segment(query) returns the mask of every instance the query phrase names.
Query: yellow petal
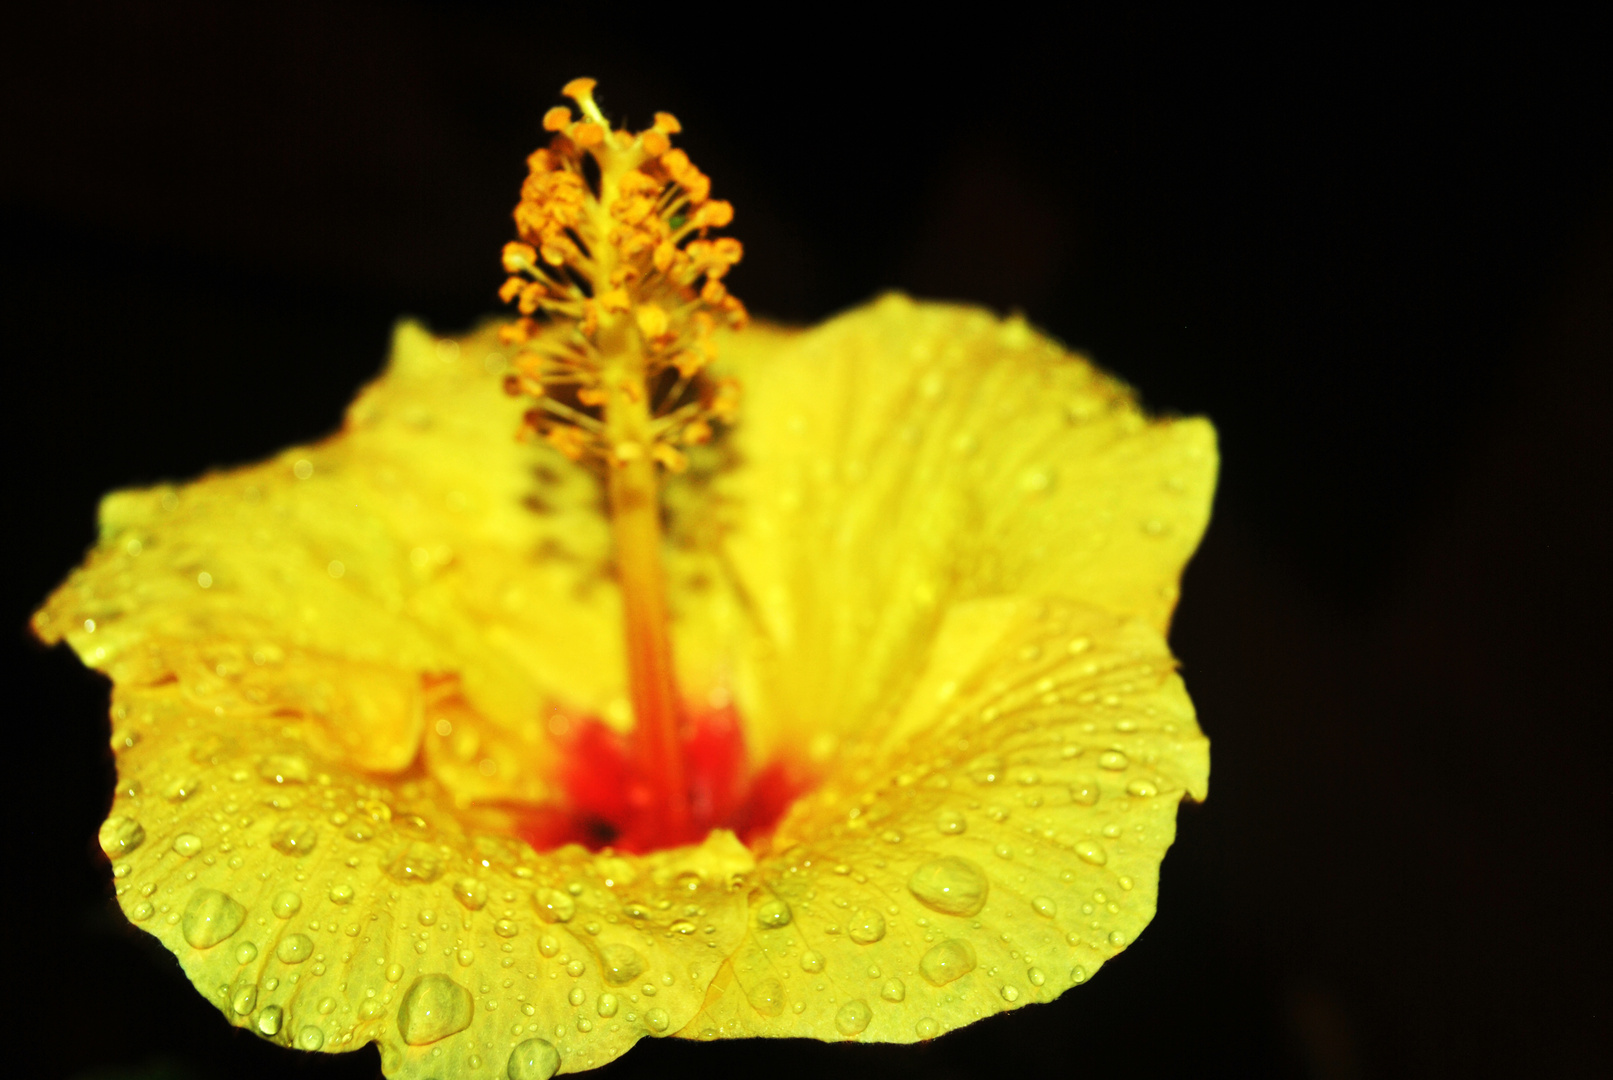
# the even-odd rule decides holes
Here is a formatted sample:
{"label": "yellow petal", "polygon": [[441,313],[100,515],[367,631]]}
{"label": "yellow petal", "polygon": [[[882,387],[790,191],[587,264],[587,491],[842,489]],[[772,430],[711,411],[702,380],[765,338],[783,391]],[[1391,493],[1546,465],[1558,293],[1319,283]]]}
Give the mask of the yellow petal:
{"label": "yellow petal", "polygon": [[704,845],[632,859],[592,855],[575,846],[541,855],[515,840],[468,829],[440,784],[423,777],[387,783],[317,753],[273,718],[219,720],[173,683],[117,689],[113,709],[120,784],[102,844],[113,860],[118,899],[128,917],[172,949],[192,982],[234,1023],[287,1046],[343,1052],[377,1041],[388,1076],[503,1075],[511,1059],[552,1054],[568,1072],[604,1064],[646,1035],[662,1035],[689,1023],[717,966],[742,936],[749,854],[729,833],[714,833]]}
{"label": "yellow petal", "polygon": [[746,939],[715,978],[702,1012],[681,1034],[690,1037],[767,1035],[905,1042],[933,1037],[990,1013],[1053,997],[1087,979],[1139,934],[1154,915],[1159,864],[1174,835],[1177,802],[1206,795],[1208,749],[1163,639],[1147,621],[1047,598],[986,601],[954,611],[891,738],[873,731],[786,817],[773,841],[780,852],[760,860]]}

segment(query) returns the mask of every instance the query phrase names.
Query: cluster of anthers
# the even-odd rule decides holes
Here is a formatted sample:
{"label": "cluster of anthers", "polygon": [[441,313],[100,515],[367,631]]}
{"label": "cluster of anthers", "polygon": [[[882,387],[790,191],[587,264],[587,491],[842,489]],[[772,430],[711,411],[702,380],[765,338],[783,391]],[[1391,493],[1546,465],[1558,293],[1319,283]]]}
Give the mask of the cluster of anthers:
{"label": "cluster of anthers", "polygon": [[706,373],[716,354],[711,337],[720,322],[743,325],[747,312],[722,280],[742,255],[741,243],[731,237],[708,238],[708,230],[731,223],[732,204],[709,198],[710,182],[670,140],[682,128],[671,113],[656,113],[653,126],[637,133],[612,129],[593,99],[594,80],[582,78],[562,88],[584,113],[579,120],[566,105],[552,108],[543,120],[553,139],[528,158],[530,170],[514,215],[521,240],[505,245],[503,300],[516,303],[521,317],[504,329],[505,342],[521,345],[505,384],[508,392],[536,399],[523,429],[542,436],[573,461],[591,457],[622,466],[647,454],[674,472],[686,467],[683,447],[709,441],[713,423],[730,420],[737,406],[738,384]]}

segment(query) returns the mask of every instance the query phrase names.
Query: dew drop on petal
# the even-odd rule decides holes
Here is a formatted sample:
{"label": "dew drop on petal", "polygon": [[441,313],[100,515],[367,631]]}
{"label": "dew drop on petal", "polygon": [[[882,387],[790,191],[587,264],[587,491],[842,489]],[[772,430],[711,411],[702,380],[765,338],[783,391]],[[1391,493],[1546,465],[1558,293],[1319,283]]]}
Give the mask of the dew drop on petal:
{"label": "dew drop on petal", "polygon": [[943,834],[950,835],[960,834],[966,831],[967,821],[963,814],[954,810],[943,810],[936,816],[936,829]]}
{"label": "dew drop on petal", "polygon": [[407,1044],[416,1046],[436,1042],[468,1027],[472,1019],[474,1007],[470,992],[445,975],[429,974],[418,977],[405,993],[398,1012],[398,1031]]}
{"label": "dew drop on petal", "polygon": [[1027,976],[1028,981],[1034,986],[1042,986],[1045,981],[1045,976],[1040,969],[1032,967],[1028,969]]}
{"label": "dew drop on petal", "polygon": [[231,1008],[234,1013],[241,1016],[249,1015],[256,1007],[258,989],[255,983],[237,988],[231,999]]}
{"label": "dew drop on petal", "polygon": [[915,1023],[915,1033],[918,1038],[927,1040],[935,1038],[939,1034],[940,1028],[937,1021],[929,1017],[923,1017]]}
{"label": "dew drop on petal", "polygon": [[1107,852],[1101,845],[1093,841],[1086,840],[1077,842],[1074,846],[1074,850],[1078,857],[1089,864],[1101,866],[1107,862]]}
{"label": "dew drop on petal", "polygon": [[574,917],[576,908],[575,900],[565,892],[549,888],[541,888],[533,894],[533,904],[540,918],[551,924],[568,922]]}
{"label": "dew drop on petal", "polygon": [[835,1018],[835,1026],[841,1034],[848,1037],[857,1035],[866,1029],[871,1019],[871,1010],[867,1003],[859,998],[845,1003],[837,1012]]}
{"label": "dew drop on petal", "polygon": [[920,969],[925,978],[935,986],[945,985],[967,974],[974,969],[977,963],[975,952],[969,943],[960,939],[949,939],[939,943],[929,950],[920,961]]}
{"label": "dew drop on petal", "polygon": [[1147,798],[1157,795],[1158,790],[1155,784],[1145,780],[1135,780],[1128,784],[1126,790],[1132,797]]}
{"label": "dew drop on petal", "polygon": [[1118,750],[1109,750],[1102,753],[1098,759],[1098,763],[1101,768],[1112,771],[1120,771],[1126,769],[1129,764],[1129,759],[1126,754]]}
{"label": "dew drop on petal", "polygon": [[1019,989],[1011,985],[1006,985],[1002,987],[1001,996],[1007,1001],[1011,1003],[1017,1001],[1020,995]]}
{"label": "dew drop on petal", "polygon": [[599,1016],[607,1018],[616,1016],[619,1009],[619,1000],[616,995],[608,992],[600,994],[597,1003],[597,1011]]}
{"label": "dew drop on petal", "polygon": [[308,1051],[316,1051],[322,1048],[325,1038],[323,1030],[318,1026],[310,1024],[302,1027],[297,1036],[296,1043],[298,1048]]}
{"label": "dew drop on petal", "polygon": [[192,857],[200,852],[203,846],[202,840],[194,834],[184,833],[177,835],[172,844],[172,850],[183,857],[188,858]]}
{"label": "dew drop on petal", "polygon": [[288,919],[299,911],[302,904],[301,897],[295,892],[287,890],[280,893],[276,896],[271,906],[274,915],[281,919]]}
{"label": "dew drop on petal", "polygon": [[667,1013],[664,1009],[652,1008],[645,1013],[645,1023],[655,1032],[665,1032],[669,1024],[669,1018]]}
{"label": "dew drop on petal", "polygon": [[256,1020],[256,1030],[265,1037],[273,1037],[279,1033],[283,1017],[283,1011],[280,1006],[270,1005],[263,1008],[259,1013]]}
{"label": "dew drop on petal", "polygon": [[937,912],[952,915],[966,916],[978,913],[984,905],[988,889],[988,883],[982,871],[970,861],[954,856],[950,856],[921,865],[909,878],[908,889],[919,901]]}
{"label": "dew drop on petal", "polygon": [[252,942],[246,942],[237,947],[235,955],[236,962],[243,965],[249,963],[256,958],[258,951],[256,944]]}
{"label": "dew drop on petal", "polygon": [[849,924],[847,932],[851,939],[860,944],[872,944],[884,938],[886,931],[885,919],[879,912],[868,910],[861,910],[856,913]]}
{"label": "dew drop on petal", "polygon": [[531,1038],[520,1043],[512,1050],[507,1063],[506,1074],[509,1080],[550,1080],[559,1069],[562,1060],[557,1050],[550,1042],[540,1038]]}
{"label": "dew drop on petal", "polygon": [[604,980],[612,986],[625,986],[644,971],[644,962],[639,953],[631,947],[623,944],[607,944],[600,949]]}
{"label": "dew drop on petal", "polygon": [[581,986],[573,986],[571,990],[568,992],[567,999],[572,1006],[580,1006],[586,1001],[586,993]]}
{"label": "dew drop on petal", "polygon": [[785,1002],[785,992],[778,979],[765,979],[749,989],[747,999],[754,1010],[763,1016],[776,1017],[782,1013]]}
{"label": "dew drop on petal", "polygon": [[1072,802],[1080,806],[1089,807],[1095,805],[1099,798],[1099,787],[1095,780],[1089,778],[1077,779],[1068,786]]}
{"label": "dew drop on petal", "polygon": [[824,967],[825,959],[822,954],[814,950],[808,949],[801,955],[800,965],[803,970],[810,973],[820,973]]}
{"label": "dew drop on petal", "polygon": [[1038,896],[1032,900],[1032,908],[1040,915],[1050,918],[1057,914],[1057,904],[1053,899],[1043,896]]}
{"label": "dew drop on petal", "polygon": [[101,825],[98,835],[100,846],[107,855],[114,858],[120,855],[129,853],[139,847],[145,838],[144,829],[136,820],[123,815],[112,815]]}
{"label": "dew drop on petal", "polygon": [[454,894],[456,898],[463,906],[472,911],[480,911],[488,901],[488,888],[484,883],[477,879],[469,877],[459,878],[454,887]]}
{"label": "dew drop on petal", "polygon": [[193,894],[182,917],[182,932],[187,942],[194,948],[207,949],[225,940],[237,931],[245,919],[246,909],[230,896],[217,890],[202,888]]}
{"label": "dew drop on petal", "polygon": [[760,904],[757,909],[756,922],[759,927],[765,929],[775,929],[788,925],[792,919],[792,913],[788,904],[783,900],[775,897]]}
{"label": "dew drop on petal", "polygon": [[310,937],[301,933],[293,933],[282,938],[276,946],[276,957],[284,964],[300,964],[312,956],[314,949],[314,943]]}
{"label": "dew drop on petal", "polygon": [[1088,975],[1084,968],[1078,965],[1072,968],[1070,975],[1071,982],[1075,985],[1083,984],[1087,980]]}
{"label": "dew drop on petal", "polygon": [[906,995],[905,985],[901,979],[893,977],[887,980],[881,988],[881,997],[887,1001],[900,1002],[904,1000]]}

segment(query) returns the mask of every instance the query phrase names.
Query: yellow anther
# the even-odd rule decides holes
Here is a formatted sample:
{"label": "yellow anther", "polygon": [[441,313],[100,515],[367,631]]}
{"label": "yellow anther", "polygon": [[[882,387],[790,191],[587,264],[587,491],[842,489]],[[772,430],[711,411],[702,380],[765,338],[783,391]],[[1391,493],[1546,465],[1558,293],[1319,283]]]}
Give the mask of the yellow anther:
{"label": "yellow anther", "polygon": [[677,134],[683,130],[677,118],[671,113],[662,111],[654,113],[654,130],[668,135]]}
{"label": "yellow anther", "polygon": [[544,129],[553,132],[563,131],[571,123],[572,117],[570,109],[564,106],[556,106],[546,111],[542,122]]}
{"label": "yellow anther", "polygon": [[668,317],[665,311],[655,304],[646,304],[639,307],[636,312],[636,320],[640,330],[644,337],[653,341],[666,335],[668,328]]}
{"label": "yellow anther", "polygon": [[591,98],[593,90],[597,85],[597,80],[586,77],[581,77],[571,80],[562,87],[561,94],[572,98],[580,103],[586,98]]}
{"label": "yellow anther", "polygon": [[605,129],[602,125],[590,121],[577,124],[573,130],[572,137],[578,147],[586,149],[601,145],[605,139]]}
{"label": "yellow anther", "polygon": [[529,245],[516,242],[508,242],[504,247],[502,254],[503,265],[506,272],[513,274],[535,267],[536,251]]}

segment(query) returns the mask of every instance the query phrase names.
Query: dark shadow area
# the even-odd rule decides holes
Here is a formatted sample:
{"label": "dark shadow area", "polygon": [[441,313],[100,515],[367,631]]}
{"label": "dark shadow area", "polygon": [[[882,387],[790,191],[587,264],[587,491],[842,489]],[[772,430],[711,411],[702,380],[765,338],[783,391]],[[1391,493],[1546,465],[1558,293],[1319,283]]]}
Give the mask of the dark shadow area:
{"label": "dark shadow area", "polygon": [[333,429],[355,389],[377,371],[398,316],[456,331],[497,308],[498,254],[541,117],[570,76],[597,76],[605,110],[641,125],[663,107],[684,121],[681,143],[734,207],[747,254],[731,286],[760,315],[811,322],[891,288],[1027,311],[1032,320],[1137,386],[1152,409],[1214,418],[1225,457],[1215,521],[1186,579],[1173,642],[1213,745],[1212,798],[1184,810],[1151,929],[1087,987],[916,1048],[646,1041],[604,1076],[820,1076],[1571,1077],[1608,1072],[1608,801],[1609,411],[1613,396],[1613,116],[1601,38],[1590,26],[1508,23],[1051,22],[851,29],[803,8],[774,16],[811,24],[751,37],[740,19],[705,28],[519,5],[331,2],[264,6],[61,4],[12,23],[0,83],[0,277],[10,569],[0,584],[8,686],[3,913],[19,1075],[107,1080],[378,1076],[376,1054],[296,1055],[228,1027],[154,941],[122,920],[95,837],[113,786],[104,683],[63,650],[45,651],[26,637],[26,617],[92,542],[95,504],[103,492],[250,460]]}

